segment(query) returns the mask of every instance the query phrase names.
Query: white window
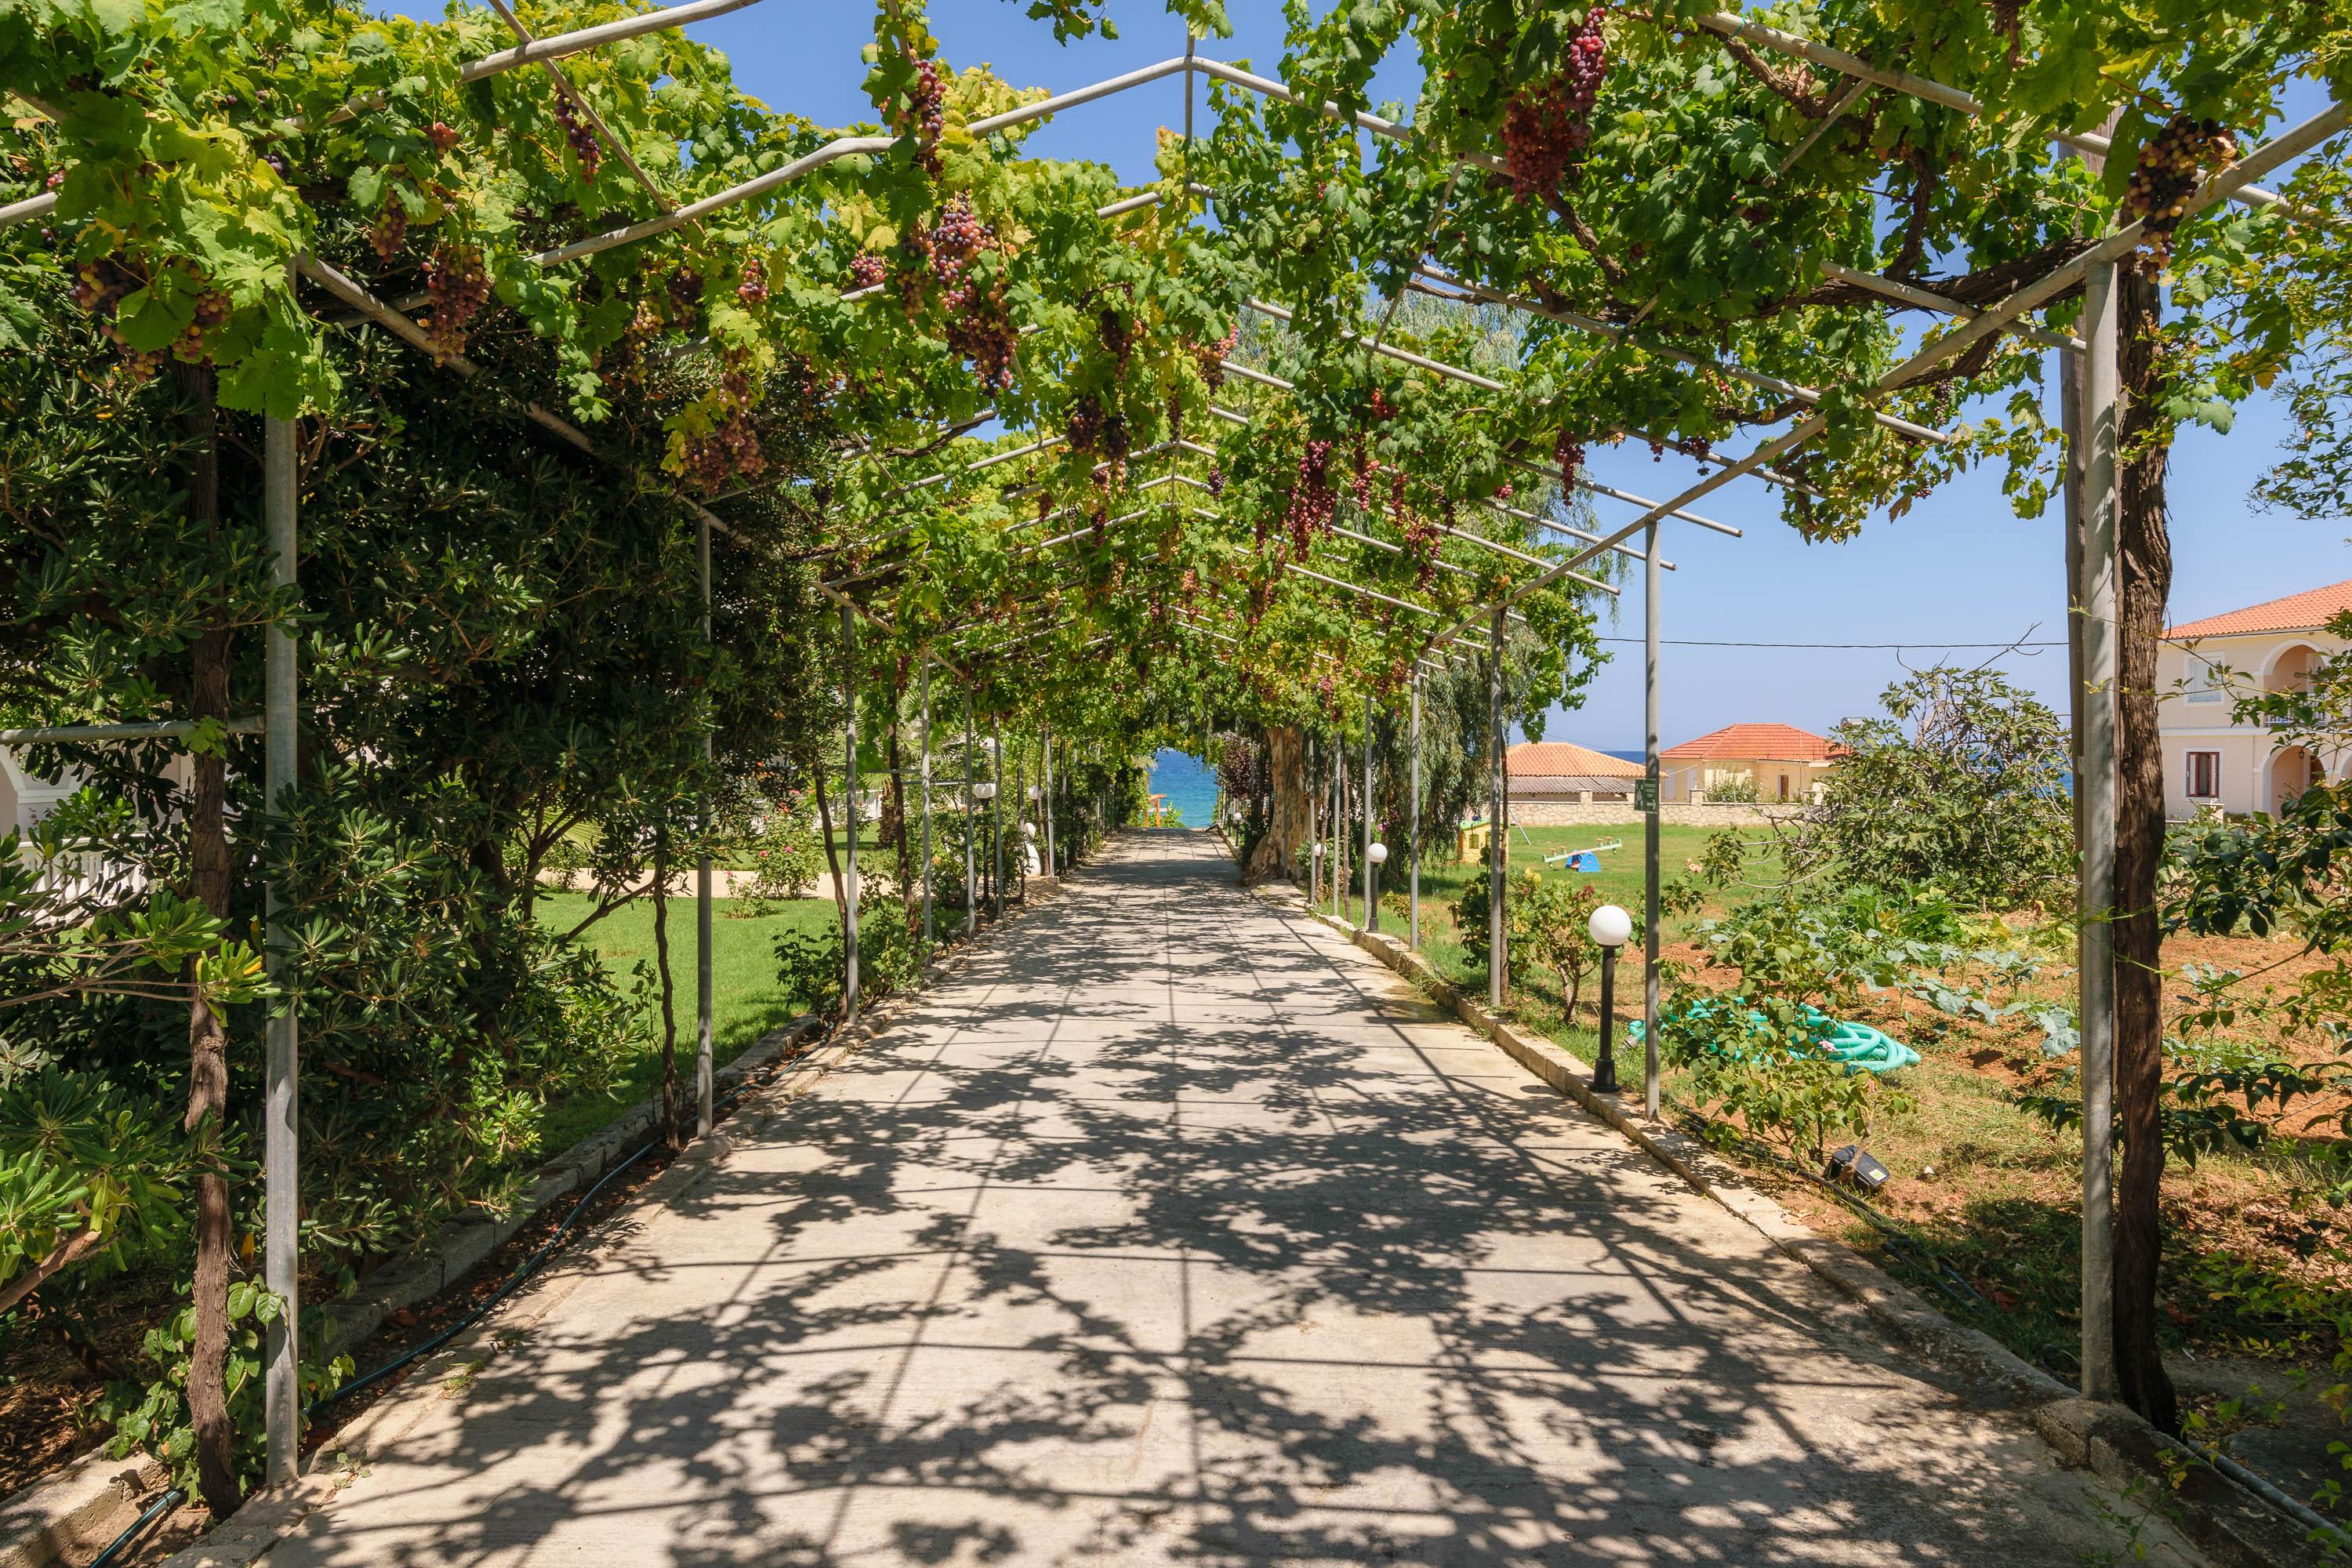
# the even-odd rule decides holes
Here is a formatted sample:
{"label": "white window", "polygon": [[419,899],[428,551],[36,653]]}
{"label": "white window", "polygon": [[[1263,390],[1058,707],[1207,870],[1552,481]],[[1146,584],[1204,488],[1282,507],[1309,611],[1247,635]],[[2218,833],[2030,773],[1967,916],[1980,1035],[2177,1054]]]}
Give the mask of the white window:
{"label": "white window", "polygon": [[2192,703],[2217,703],[2222,701],[2226,694],[2220,682],[2213,664],[2193,651],[2185,655],[2184,689],[2186,700]]}
{"label": "white window", "polygon": [[2219,751],[2199,750],[2186,752],[2186,795],[2191,800],[2209,800],[2220,797],[2221,755]]}

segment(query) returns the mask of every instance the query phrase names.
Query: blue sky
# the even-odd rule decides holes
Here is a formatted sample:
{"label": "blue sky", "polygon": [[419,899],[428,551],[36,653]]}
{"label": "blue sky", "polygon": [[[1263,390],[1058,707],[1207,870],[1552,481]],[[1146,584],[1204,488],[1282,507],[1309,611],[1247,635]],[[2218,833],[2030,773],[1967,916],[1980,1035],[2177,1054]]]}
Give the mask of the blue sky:
{"label": "blue sky", "polygon": [[[1895,522],[1877,518],[1851,543],[1807,545],[1780,521],[1775,490],[1747,479],[1717,493],[1702,510],[1747,531],[1737,541],[1683,525],[1664,536],[1679,572],[1667,575],[1662,628],[1666,638],[1751,643],[1904,643],[1903,649],[1667,647],[1663,660],[1663,736],[1667,745],[1736,721],[1780,721],[1818,731],[1874,707],[1878,692],[1909,665],[1994,658],[1993,650],[1945,652],[1944,644],[2064,638],[2063,545],[2059,516],[2018,520],[1990,470],[1962,477]],[[2194,617],[2352,576],[2351,519],[2309,521],[2255,512],[2246,500],[2251,482],[2273,459],[2286,421],[2266,399],[2243,408],[2230,436],[2191,430],[2177,447],[2171,475],[2176,618]],[[774,109],[833,124],[872,115],[860,88],[873,12],[863,1],[830,5],[770,1],[691,28],[694,37],[729,52],[740,87]],[[954,66],[986,62],[1013,82],[1066,89],[1183,51],[1182,26],[1145,3],[1117,5],[1126,36],[1062,46],[1009,0],[935,0],[930,23]],[[1155,129],[1182,124],[1184,85],[1176,79],[1070,111],[1029,143],[1038,154],[1104,161],[1127,181],[1149,179]],[[1598,676],[1580,710],[1553,715],[1547,734],[1609,750],[1639,747],[1643,730],[1639,641],[1610,645],[1619,659]],[[1595,449],[1588,460],[1597,479],[1659,497],[1696,479],[1695,466],[1632,447]],[[1237,0],[1235,37],[1202,47],[1274,75],[1281,56],[1281,12],[1268,0]],[[2063,647],[2000,656],[1997,665],[2062,710],[2066,697]],[[1633,593],[1604,636],[1640,638],[1638,595]],[[1381,95],[1410,101],[1418,73],[1400,67],[1379,84]],[[1601,502],[1603,523],[1632,515],[1615,502]],[[411,2],[395,9],[437,18],[441,7]]]}

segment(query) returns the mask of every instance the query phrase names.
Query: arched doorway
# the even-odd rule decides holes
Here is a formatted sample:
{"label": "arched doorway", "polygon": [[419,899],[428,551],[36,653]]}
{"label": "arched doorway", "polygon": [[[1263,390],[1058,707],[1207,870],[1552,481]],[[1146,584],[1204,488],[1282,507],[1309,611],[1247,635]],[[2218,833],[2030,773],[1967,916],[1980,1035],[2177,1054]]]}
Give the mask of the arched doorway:
{"label": "arched doorway", "polygon": [[2299,745],[2284,748],[2272,760],[2268,808],[2273,816],[2282,814],[2288,804],[2310,788],[2326,782],[2326,773],[2321,760],[2307,748]]}

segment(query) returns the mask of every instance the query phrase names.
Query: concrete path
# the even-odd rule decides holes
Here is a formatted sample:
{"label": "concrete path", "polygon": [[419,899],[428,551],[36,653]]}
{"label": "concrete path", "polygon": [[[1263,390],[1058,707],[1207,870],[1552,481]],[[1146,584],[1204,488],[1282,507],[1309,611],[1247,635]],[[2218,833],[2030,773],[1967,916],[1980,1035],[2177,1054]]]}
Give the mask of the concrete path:
{"label": "concrete path", "polygon": [[1334,934],[1251,900],[1202,835],[1128,835],[1098,868],[933,992],[813,1094],[740,1123],[740,1146],[621,1218],[617,1236],[465,1391],[434,1408],[268,1560],[276,1568],[314,1564],[1348,1564],[1378,1563],[2067,1564],[2129,1559],[2120,1498],[2056,1464],[2019,1418],[1972,1410],[1748,1227],[1674,1182]]}

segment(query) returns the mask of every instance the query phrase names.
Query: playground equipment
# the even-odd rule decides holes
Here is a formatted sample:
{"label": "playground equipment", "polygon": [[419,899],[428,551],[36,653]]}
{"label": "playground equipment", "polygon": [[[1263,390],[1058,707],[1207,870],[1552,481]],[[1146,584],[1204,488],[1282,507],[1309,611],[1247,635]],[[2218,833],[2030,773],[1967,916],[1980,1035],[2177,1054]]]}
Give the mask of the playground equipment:
{"label": "playground equipment", "polygon": [[1598,857],[1601,854],[1619,851],[1624,847],[1622,839],[1607,839],[1588,847],[1560,850],[1543,857],[1546,865],[1565,864],[1569,870],[1582,873],[1598,873],[1601,868]]}

